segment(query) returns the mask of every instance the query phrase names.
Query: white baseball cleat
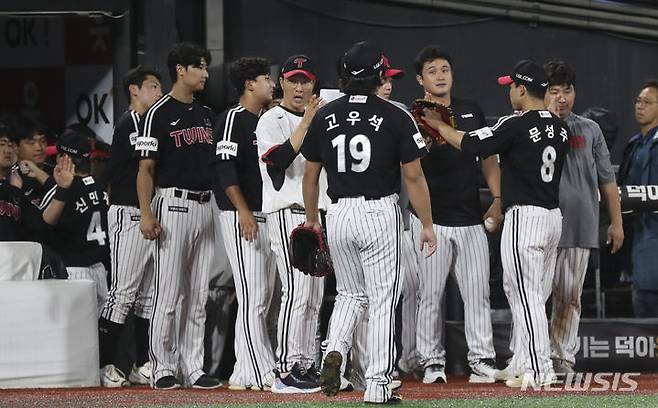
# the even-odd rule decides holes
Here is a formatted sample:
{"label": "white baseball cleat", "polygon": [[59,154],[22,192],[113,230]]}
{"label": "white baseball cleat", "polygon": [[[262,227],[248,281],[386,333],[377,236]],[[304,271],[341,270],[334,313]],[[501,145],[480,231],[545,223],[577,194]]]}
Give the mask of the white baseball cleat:
{"label": "white baseball cleat", "polygon": [[469,378],[469,383],[494,383],[496,380],[496,376],[499,371],[495,367],[495,363],[493,359],[484,359],[473,362],[470,366],[472,373]]}
{"label": "white baseball cleat", "polygon": [[392,391],[399,389],[402,385],[402,381],[398,379],[394,379],[388,384],[388,388]]}
{"label": "white baseball cleat", "polygon": [[129,381],[126,378],[124,373],[112,364],[109,364],[100,369],[100,381],[102,386],[108,388],[117,388],[126,387],[130,385]]}
{"label": "white baseball cleat", "polygon": [[444,370],[444,366],[440,364],[434,364],[424,368],[424,374],[422,382],[425,384],[440,383],[447,383],[447,378]]}
{"label": "white baseball cleat", "polygon": [[146,363],[138,367],[133,364],[131,371],[128,378],[131,384],[138,385],[147,385],[151,383],[152,366],[150,361],[147,361]]}
{"label": "white baseball cleat", "polygon": [[528,373],[524,373],[524,374],[511,378],[505,381],[506,386],[513,388],[519,388],[524,387],[531,388],[542,387],[558,383],[556,376],[553,374],[540,375],[541,379],[538,383],[535,379],[533,375]]}

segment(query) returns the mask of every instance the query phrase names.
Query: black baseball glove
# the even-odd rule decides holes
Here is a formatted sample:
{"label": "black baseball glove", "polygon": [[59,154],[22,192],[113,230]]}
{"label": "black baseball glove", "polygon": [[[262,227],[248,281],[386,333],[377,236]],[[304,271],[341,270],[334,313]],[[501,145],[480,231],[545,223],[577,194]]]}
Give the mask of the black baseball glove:
{"label": "black baseball glove", "polygon": [[312,228],[305,227],[302,223],[291,232],[290,239],[290,250],[292,265],[304,273],[311,276],[320,277],[331,275],[334,271],[325,237],[323,233]]}

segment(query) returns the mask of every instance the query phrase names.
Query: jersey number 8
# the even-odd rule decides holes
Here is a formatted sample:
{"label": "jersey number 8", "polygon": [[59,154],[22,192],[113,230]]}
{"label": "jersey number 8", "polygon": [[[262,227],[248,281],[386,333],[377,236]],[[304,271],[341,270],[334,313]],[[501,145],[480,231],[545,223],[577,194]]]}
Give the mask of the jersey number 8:
{"label": "jersey number 8", "polygon": [[[351,163],[350,168],[352,172],[360,173],[366,171],[369,167],[371,156],[371,145],[369,140],[364,134],[357,134],[349,140],[349,152],[350,156],[356,163]],[[340,173],[346,173],[346,167],[345,144],[346,134],[341,134],[332,139],[332,146],[337,149],[337,171]]]}
{"label": "jersey number 8", "polygon": [[556,149],[552,146],[546,146],[542,153],[542,161],[543,163],[540,170],[542,180],[547,183],[552,182],[555,169],[555,163],[557,156]]}

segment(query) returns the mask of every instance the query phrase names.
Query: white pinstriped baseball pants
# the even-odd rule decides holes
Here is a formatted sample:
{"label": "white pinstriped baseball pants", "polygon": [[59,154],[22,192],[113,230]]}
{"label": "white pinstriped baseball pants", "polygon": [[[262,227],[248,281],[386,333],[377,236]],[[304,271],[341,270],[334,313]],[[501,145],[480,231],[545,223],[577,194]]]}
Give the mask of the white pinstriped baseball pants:
{"label": "white pinstriped baseball pants", "polygon": [[391,392],[388,387],[395,360],[396,353],[394,336],[395,314],[401,282],[401,239],[403,227],[396,194],[376,200],[366,200],[362,197],[340,199],[337,203],[330,205],[327,215],[328,242],[336,276],[337,296],[330,322],[326,352],[339,351],[346,360],[356,325],[361,321],[364,311],[368,313],[367,353],[369,362],[366,372],[366,390],[364,396],[365,402],[385,402],[390,398]]}
{"label": "white pinstriped baseball pants", "polygon": [[254,213],[258,223],[258,232],[256,241],[248,241],[240,236],[238,211],[220,210],[218,222],[220,222],[223,239],[233,275],[238,304],[238,310],[235,325],[234,347],[236,356],[236,362],[230,380],[230,384],[261,388],[265,386],[266,375],[275,368],[275,361],[267,330],[266,319],[272,298],[275,278],[274,261],[270,246],[265,216],[260,213]]}
{"label": "white pinstriped baseball pants", "polygon": [[513,331],[510,348],[515,352],[510,365],[521,373],[533,374],[535,381],[543,381],[546,377],[555,374],[550,357],[550,343],[545,305],[549,295],[555,269],[557,249],[562,227],[562,217],[559,208],[550,210],[535,206],[512,206],[506,212],[501,241],[501,256],[503,267],[503,286],[511,308],[513,321]]}
{"label": "white pinstriped baseball pants", "polygon": [[551,345],[551,358],[564,360],[573,365],[575,364],[575,357],[579,350],[580,344],[577,337],[581,311],[581,297],[590,254],[590,248],[558,248],[555,273],[552,283],[552,311],[550,327]]}
{"label": "white pinstriped baseball pants", "polygon": [[490,308],[490,298],[489,277],[490,273],[488,243],[482,224],[460,227],[450,227],[433,224],[433,228],[437,238],[437,249],[435,254],[427,259],[421,251],[418,239],[422,226],[420,220],[411,214],[411,227],[420,271],[419,300],[417,323],[417,347],[420,358],[420,364],[425,367],[436,364],[445,365],[445,350],[442,342],[445,321],[441,308],[447,279],[450,272],[454,272],[464,303],[465,335],[469,350],[467,356],[470,364],[482,359],[495,359]]}
{"label": "white pinstriped baseball pants", "polygon": [[[205,306],[208,295],[208,280],[210,264],[214,245],[214,236],[212,212],[210,201],[202,204],[194,201],[173,197],[173,189],[157,189],[152,204],[154,213],[162,228],[160,236],[156,241],[156,248],[154,254],[154,287],[153,308],[150,321],[149,335],[150,343],[149,351],[153,369],[153,382],[168,375],[178,376],[179,371],[184,385],[191,385],[203,374],[205,319],[206,315]],[[177,305],[180,301],[180,314],[177,316]],[[176,333],[176,320],[179,320],[179,329]]]}
{"label": "white pinstriped baseball pants", "polygon": [[86,267],[66,267],[69,280],[90,280],[94,282],[96,286],[97,312],[100,316],[100,312],[107,298],[108,293],[107,282],[107,272],[103,263],[100,262]]}
{"label": "white pinstriped baseball pants", "polygon": [[307,368],[319,358],[319,343],[317,337],[319,326],[319,315],[324,293],[324,279],[306,275],[291,265],[289,250],[289,239],[291,231],[305,220],[305,213],[304,209],[286,208],[267,215],[267,227],[272,249],[276,257],[276,263],[281,282],[281,304],[277,328],[277,346],[276,355],[279,368],[282,372],[289,372],[295,362],[299,362]]}
{"label": "white pinstriped baseball pants", "polygon": [[125,323],[125,319],[134,303],[136,316],[145,319],[149,319],[151,314],[153,290],[153,258],[154,242],[144,239],[139,228],[140,218],[140,212],[138,208],[130,206],[111,205],[108,214],[108,218],[111,264],[111,285],[108,292],[108,296],[101,312],[101,317],[113,322],[121,324]]}

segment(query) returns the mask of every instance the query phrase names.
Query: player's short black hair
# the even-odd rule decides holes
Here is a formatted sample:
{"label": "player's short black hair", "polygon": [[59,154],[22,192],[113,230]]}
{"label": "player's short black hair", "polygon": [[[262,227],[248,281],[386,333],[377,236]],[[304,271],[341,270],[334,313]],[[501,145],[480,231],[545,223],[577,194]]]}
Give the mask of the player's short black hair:
{"label": "player's short black hair", "polygon": [[48,130],[46,126],[39,121],[25,116],[19,118],[15,126],[14,133],[14,142],[18,144],[25,139],[29,139],[38,134],[47,135]]}
{"label": "player's short black hair", "polygon": [[453,68],[453,62],[452,58],[448,52],[442,49],[437,45],[428,45],[419,51],[414,61],[414,68],[417,75],[422,75],[422,70],[425,63],[431,62],[437,59],[444,59],[449,63],[451,68]]}
{"label": "player's short black hair", "polygon": [[650,80],[646,80],[642,85],[641,84],[640,91],[646,88],[653,88],[657,90],[658,92],[658,79],[648,79]]}
{"label": "player's short black hair", "polygon": [[211,64],[211,56],[208,50],[199,45],[187,42],[174,44],[167,57],[167,65],[172,83],[175,83],[177,79],[176,66],[180,65],[186,68],[189,66],[200,67],[203,58],[208,66]]}
{"label": "player's short black hair", "polygon": [[261,75],[268,75],[270,72],[270,61],[264,58],[256,57],[243,57],[231,63],[229,69],[229,77],[233,86],[237,91],[238,95],[243,95],[245,88],[245,81],[250,80],[256,80],[257,77]]}
{"label": "player's short black hair", "polygon": [[75,166],[75,171],[76,173],[85,174],[89,174],[91,171],[91,162],[90,158],[74,157],[69,156]]}
{"label": "player's short black hair", "polygon": [[563,85],[576,87],[576,72],[574,68],[563,61],[558,59],[553,59],[545,63],[543,67],[549,79],[549,86]]}
{"label": "player's short black hair", "polygon": [[123,78],[123,90],[129,102],[130,100],[130,93],[129,89],[130,85],[136,85],[140,88],[149,75],[154,77],[158,79],[158,81],[162,81],[160,74],[156,71],[150,68],[143,67],[140,65],[130,70],[129,70]]}
{"label": "player's short black hair", "polygon": [[[528,94],[532,97],[543,100],[547,91],[547,88],[545,88],[539,89],[538,87],[530,86],[524,86]],[[516,85],[519,86],[521,85]]]}
{"label": "player's short black hair", "polygon": [[339,87],[342,92],[349,95],[367,95],[374,94],[378,87],[382,85],[381,76],[378,74],[362,78],[356,78],[348,76],[345,76],[339,79]]}

